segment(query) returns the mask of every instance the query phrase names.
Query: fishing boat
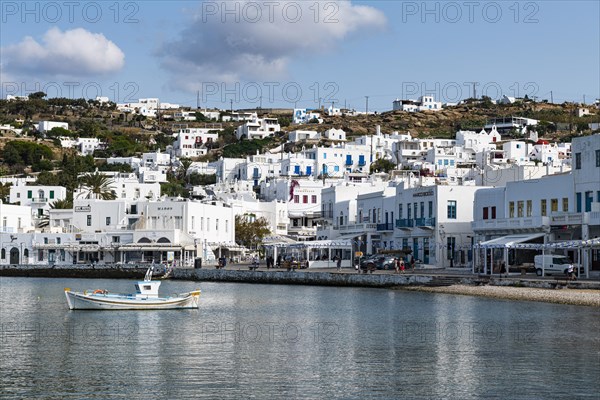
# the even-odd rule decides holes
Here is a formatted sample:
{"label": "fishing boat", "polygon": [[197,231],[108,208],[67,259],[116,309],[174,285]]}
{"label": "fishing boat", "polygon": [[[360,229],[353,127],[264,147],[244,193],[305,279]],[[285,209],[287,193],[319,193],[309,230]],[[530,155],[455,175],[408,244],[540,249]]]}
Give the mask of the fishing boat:
{"label": "fishing boat", "polygon": [[161,281],[152,281],[152,268],[149,268],[145,275],[144,280],[135,283],[136,292],[132,294],[114,294],[102,289],[98,289],[91,291],[75,292],[68,288],[64,289],[68,304],[70,310],[142,310],[177,309],[195,309],[199,308],[199,298],[201,291],[197,290],[185,293],[172,295],[165,297],[159,297],[158,293]]}

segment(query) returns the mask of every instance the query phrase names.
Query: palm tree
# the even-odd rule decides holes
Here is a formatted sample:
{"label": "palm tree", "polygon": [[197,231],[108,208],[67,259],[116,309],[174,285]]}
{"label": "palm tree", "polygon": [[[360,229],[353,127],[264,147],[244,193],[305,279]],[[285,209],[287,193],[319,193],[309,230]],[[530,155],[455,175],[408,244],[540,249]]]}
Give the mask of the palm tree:
{"label": "palm tree", "polygon": [[89,173],[80,178],[80,182],[82,185],[85,192],[85,199],[95,199],[112,200],[117,197],[110,187],[114,181],[107,176],[96,171],[95,173]]}
{"label": "palm tree", "polygon": [[[65,199],[56,200],[49,205],[51,209],[73,209],[73,204],[72,199],[67,198]],[[42,214],[42,215],[38,217],[36,225],[39,228],[44,228],[49,226],[50,222],[50,216],[48,211]]]}

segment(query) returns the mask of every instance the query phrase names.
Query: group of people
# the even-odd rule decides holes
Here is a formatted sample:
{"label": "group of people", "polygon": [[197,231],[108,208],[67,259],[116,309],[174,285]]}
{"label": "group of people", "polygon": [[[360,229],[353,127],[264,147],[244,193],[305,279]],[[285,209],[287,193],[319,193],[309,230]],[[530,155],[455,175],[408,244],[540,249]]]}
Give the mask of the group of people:
{"label": "group of people", "polygon": [[[395,273],[405,273],[407,265],[406,264],[403,258],[396,258],[395,261]],[[414,258],[412,258],[409,264],[412,271],[414,271],[415,267],[415,262]]]}

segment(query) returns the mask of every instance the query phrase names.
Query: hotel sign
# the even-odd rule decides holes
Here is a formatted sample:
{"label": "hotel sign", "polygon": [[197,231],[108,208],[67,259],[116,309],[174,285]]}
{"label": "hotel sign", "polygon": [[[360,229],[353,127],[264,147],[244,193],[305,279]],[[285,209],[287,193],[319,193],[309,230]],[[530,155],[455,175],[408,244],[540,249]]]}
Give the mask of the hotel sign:
{"label": "hotel sign", "polygon": [[413,193],[413,197],[422,197],[431,196],[433,195],[433,191],[426,191],[428,192],[423,192]]}
{"label": "hotel sign", "polygon": [[74,212],[89,212],[91,211],[91,207],[89,205],[87,206],[78,206],[74,207]]}

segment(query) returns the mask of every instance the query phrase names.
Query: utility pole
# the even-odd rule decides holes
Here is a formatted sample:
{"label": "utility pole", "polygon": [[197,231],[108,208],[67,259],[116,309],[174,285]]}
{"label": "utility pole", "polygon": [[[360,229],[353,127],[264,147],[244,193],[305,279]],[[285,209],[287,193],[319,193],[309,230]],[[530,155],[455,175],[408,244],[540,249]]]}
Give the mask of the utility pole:
{"label": "utility pole", "polygon": [[231,112],[233,115],[233,99],[230,99],[230,106]]}
{"label": "utility pole", "polygon": [[473,84],[473,99],[476,99],[477,98],[476,93],[476,85],[474,81]]}
{"label": "utility pole", "polygon": [[260,96],[260,109],[262,109],[262,96]]}
{"label": "utility pole", "polygon": [[365,106],[366,111],[367,112],[365,112],[368,117],[368,104],[369,96],[365,96],[366,100],[366,108]]}
{"label": "utility pole", "polygon": [[200,109],[200,92],[198,89],[197,94],[197,109]]}
{"label": "utility pole", "polygon": [[550,91],[551,97],[551,104],[555,103],[553,101],[553,91]]}

